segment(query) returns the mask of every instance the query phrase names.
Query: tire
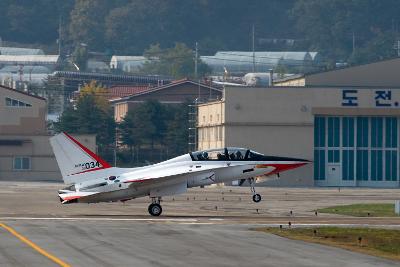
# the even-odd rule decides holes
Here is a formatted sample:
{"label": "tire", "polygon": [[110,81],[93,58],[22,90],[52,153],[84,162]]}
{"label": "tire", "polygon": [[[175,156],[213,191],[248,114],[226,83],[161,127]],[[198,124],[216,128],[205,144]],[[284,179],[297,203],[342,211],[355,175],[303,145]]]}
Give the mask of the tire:
{"label": "tire", "polygon": [[150,204],[148,208],[149,214],[153,216],[160,216],[162,212],[162,208],[160,204]]}
{"label": "tire", "polygon": [[256,194],[254,195],[253,196],[253,201],[256,203],[260,202],[262,198],[260,194]]}

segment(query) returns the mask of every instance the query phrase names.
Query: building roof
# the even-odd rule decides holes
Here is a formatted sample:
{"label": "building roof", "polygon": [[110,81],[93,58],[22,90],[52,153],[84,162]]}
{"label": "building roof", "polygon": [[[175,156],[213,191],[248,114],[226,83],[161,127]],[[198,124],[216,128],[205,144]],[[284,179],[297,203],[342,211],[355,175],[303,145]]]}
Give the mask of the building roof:
{"label": "building roof", "polygon": [[122,98],[127,96],[134,95],[150,90],[150,87],[148,86],[114,86],[107,89],[107,98],[111,100],[112,99]]}
{"label": "building roof", "polygon": [[38,99],[45,101],[47,100],[45,98],[34,95],[27,92],[22,91],[13,89],[12,88],[0,85],[0,90],[7,90],[12,91],[12,92],[21,94],[32,97]]}
{"label": "building roof", "polygon": [[146,60],[147,58],[143,56],[119,56],[115,55],[113,56],[112,56],[111,60],[124,61],[136,61],[140,60],[138,61]]}
{"label": "building roof", "polygon": [[[288,60],[297,60],[301,61],[308,60],[312,59],[312,58],[309,52],[303,52],[281,51],[255,51],[254,54],[255,58],[259,58],[261,60],[265,59],[266,60],[281,60],[279,59]],[[253,56],[253,52],[249,51],[218,51],[215,55],[215,57],[246,57],[247,62],[249,57],[252,58]]]}
{"label": "building roof", "polygon": [[172,79],[168,77],[164,76],[156,75],[120,75],[105,73],[95,73],[85,72],[63,71],[57,71],[53,73],[53,77],[59,77],[74,80],[90,81],[94,80],[102,82],[103,81],[114,81],[130,83],[153,84],[157,84],[161,82],[164,83],[169,83]]}
{"label": "building roof", "polygon": [[400,87],[400,77],[397,70],[400,66],[400,58],[399,57],[363,64],[355,65],[339,68],[329,70],[312,72],[304,74],[290,76],[283,79],[273,81],[276,83],[294,80],[301,78],[305,78],[305,86],[343,86],[366,87],[374,86],[375,87],[391,87],[396,88]]}
{"label": "building roof", "polygon": [[0,47],[0,54],[3,55],[44,55],[44,54],[43,50],[39,49],[24,48],[10,47]]}
{"label": "building roof", "polygon": [[186,79],[176,80],[171,82],[171,83],[155,87],[149,88],[147,89],[149,90],[144,90],[131,95],[116,99],[109,100],[114,103],[117,102],[121,102],[128,101],[132,98],[142,95],[147,94],[149,94],[162,90],[176,86],[178,86],[186,83],[191,84],[219,92],[222,92],[222,90],[203,83],[200,83],[189,80],[185,78]]}
{"label": "building roof", "polygon": [[43,65],[50,64],[54,64],[58,63],[59,59],[59,55],[0,55],[0,63],[7,64],[24,64],[29,65],[36,64]]}
{"label": "building roof", "polygon": [[[49,68],[45,66],[35,65],[24,65],[22,69],[25,74],[31,74],[29,73],[36,74],[47,74],[51,73],[50,69]],[[17,73],[21,70],[21,66],[9,65],[0,69],[0,73],[13,73],[13,72]]]}

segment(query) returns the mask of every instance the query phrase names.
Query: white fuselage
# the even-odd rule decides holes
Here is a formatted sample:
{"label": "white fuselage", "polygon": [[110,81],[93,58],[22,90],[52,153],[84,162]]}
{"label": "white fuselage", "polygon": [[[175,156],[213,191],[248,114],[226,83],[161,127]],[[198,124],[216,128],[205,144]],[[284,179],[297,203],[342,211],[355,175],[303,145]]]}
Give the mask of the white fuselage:
{"label": "white fuselage", "polygon": [[[85,192],[97,192],[97,194],[77,200],[86,203],[126,200],[143,196],[158,197],[177,194],[186,192],[187,188],[195,187],[227,182],[259,176],[263,175],[267,175],[276,171],[276,165],[288,165],[303,164],[303,162],[290,161],[286,162],[281,161],[277,162],[265,161],[193,161],[188,154],[163,162],[149,166],[137,168],[110,168],[92,173],[97,177],[91,177],[86,181],[75,184],[76,191]],[[164,178],[171,176],[170,180]],[[113,177],[112,181],[109,177]]]}

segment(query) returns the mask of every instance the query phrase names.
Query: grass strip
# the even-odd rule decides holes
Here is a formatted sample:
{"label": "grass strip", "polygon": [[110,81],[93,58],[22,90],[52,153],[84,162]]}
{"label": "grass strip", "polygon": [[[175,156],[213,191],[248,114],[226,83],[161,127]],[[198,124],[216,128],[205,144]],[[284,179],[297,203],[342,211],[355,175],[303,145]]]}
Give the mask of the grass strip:
{"label": "grass strip", "polygon": [[255,230],[273,234],[291,239],[304,241],[326,245],[337,247],[353,251],[394,260],[400,260],[400,230],[368,228],[353,228],[331,227],[305,228],[283,228],[283,229],[271,227],[259,228]]}
{"label": "grass strip", "polygon": [[395,214],[394,209],[394,204],[379,203],[381,204],[354,204],[350,205],[334,206],[326,208],[316,210],[320,213],[327,213],[345,215],[360,217],[395,217],[400,215]]}

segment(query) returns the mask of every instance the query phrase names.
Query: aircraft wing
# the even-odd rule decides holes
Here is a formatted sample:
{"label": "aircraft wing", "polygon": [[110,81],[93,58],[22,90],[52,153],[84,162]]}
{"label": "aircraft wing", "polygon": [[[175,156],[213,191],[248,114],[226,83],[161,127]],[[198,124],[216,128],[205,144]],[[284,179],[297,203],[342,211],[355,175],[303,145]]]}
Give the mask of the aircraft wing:
{"label": "aircraft wing", "polygon": [[[207,174],[213,173],[213,170],[221,168],[226,168],[226,166],[215,165],[217,166],[210,166],[206,169],[201,170],[195,167],[189,169],[185,166],[170,168],[162,168],[159,170],[154,170],[148,171],[142,175],[137,175],[121,180],[122,183],[129,183],[131,187],[151,184],[161,183],[170,181],[175,180],[185,179],[192,176],[196,177],[201,176],[206,176],[203,178],[208,178]],[[151,173],[151,175],[147,174]]]}
{"label": "aircraft wing", "polygon": [[83,192],[67,190],[60,190],[58,191],[61,203],[64,204],[72,203],[80,198],[82,198],[99,193],[100,192]]}

